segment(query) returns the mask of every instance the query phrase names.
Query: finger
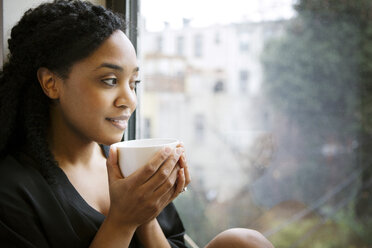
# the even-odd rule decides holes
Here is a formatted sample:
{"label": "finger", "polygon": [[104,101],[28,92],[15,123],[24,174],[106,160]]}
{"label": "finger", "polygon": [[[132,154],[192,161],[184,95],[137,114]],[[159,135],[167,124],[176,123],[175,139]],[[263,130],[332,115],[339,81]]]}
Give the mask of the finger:
{"label": "finger", "polygon": [[174,191],[172,195],[171,196],[170,201],[172,201],[173,200],[183,192],[184,187],[186,187],[185,182],[185,177],[184,168],[181,168],[178,172],[178,174],[177,183]]}
{"label": "finger", "polygon": [[146,183],[148,188],[153,191],[155,190],[168,180],[168,178],[171,174],[173,172],[174,168],[178,168],[177,164],[182,153],[182,148],[176,148],[171,156],[168,157],[168,158],[153,176]]}
{"label": "finger", "polygon": [[185,163],[183,167],[184,171],[185,179],[185,187],[188,186],[191,181],[191,177],[188,166],[187,167],[187,163]]}
{"label": "finger", "polygon": [[180,160],[179,160],[181,168],[185,167],[186,165],[187,167],[187,162],[186,157],[184,151],[180,157]]}
{"label": "finger", "polygon": [[177,184],[176,193],[178,193],[178,194],[183,192],[184,188],[187,186],[186,183],[185,169],[183,168],[182,167],[179,171],[178,179]]}
{"label": "finger", "polygon": [[164,201],[168,201],[169,198],[174,194],[177,183],[177,181],[180,169],[176,167],[175,167],[170,175],[166,181],[164,181],[164,183],[158,187],[154,193],[154,197],[158,198],[157,199],[161,198],[163,202]]}
{"label": "finger", "polygon": [[106,164],[108,175],[109,182],[110,184],[115,181],[123,178],[120,168],[118,164],[118,159],[117,148],[114,146],[110,146],[109,156],[107,160],[106,159]]}
{"label": "finger", "polygon": [[183,142],[179,142],[176,147],[180,147],[184,148],[184,146]]}
{"label": "finger", "polygon": [[172,152],[172,148],[171,148],[167,146],[165,147],[164,147],[154,155],[154,156],[147,164],[136,171],[131,175],[133,179],[141,184],[145,183],[152,178],[154,174],[156,174],[159,169],[167,159],[168,159]]}

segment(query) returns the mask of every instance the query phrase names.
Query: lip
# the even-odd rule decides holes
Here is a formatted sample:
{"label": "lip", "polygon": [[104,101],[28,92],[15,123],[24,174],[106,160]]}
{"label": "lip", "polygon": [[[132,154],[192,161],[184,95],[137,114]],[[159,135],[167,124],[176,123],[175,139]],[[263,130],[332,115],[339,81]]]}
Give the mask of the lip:
{"label": "lip", "polygon": [[125,130],[126,129],[128,124],[128,120],[130,117],[130,115],[121,115],[123,116],[113,117],[109,117],[105,119],[110,122],[112,125],[121,130]]}
{"label": "lip", "polygon": [[123,115],[115,117],[109,117],[105,119],[114,120],[124,120],[128,121],[128,120],[130,117],[130,115],[126,114],[127,115]]}

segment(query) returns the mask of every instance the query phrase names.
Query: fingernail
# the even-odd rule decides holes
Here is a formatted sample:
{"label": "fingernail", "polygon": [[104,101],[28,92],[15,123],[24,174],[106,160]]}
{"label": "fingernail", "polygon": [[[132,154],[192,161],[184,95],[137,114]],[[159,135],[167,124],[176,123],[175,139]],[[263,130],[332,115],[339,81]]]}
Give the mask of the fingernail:
{"label": "fingernail", "polygon": [[182,149],[181,148],[177,148],[176,150],[176,154],[179,155],[182,153]]}
{"label": "fingernail", "polygon": [[167,146],[165,147],[164,148],[164,154],[168,155],[171,151],[171,148]]}
{"label": "fingernail", "polygon": [[186,162],[186,158],[185,155],[182,155],[182,161],[185,162]]}

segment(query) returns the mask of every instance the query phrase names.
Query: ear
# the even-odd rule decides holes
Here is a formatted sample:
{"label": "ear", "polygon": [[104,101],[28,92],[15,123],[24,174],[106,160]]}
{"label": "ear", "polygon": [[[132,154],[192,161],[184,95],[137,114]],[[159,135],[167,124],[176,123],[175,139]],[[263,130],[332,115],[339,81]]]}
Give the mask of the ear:
{"label": "ear", "polygon": [[60,95],[59,82],[60,84],[61,79],[54,73],[48,69],[44,67],[42,67],[37,70],[37,77],[40,84],[44,92],[49,98],[54,99],[58,99]]}

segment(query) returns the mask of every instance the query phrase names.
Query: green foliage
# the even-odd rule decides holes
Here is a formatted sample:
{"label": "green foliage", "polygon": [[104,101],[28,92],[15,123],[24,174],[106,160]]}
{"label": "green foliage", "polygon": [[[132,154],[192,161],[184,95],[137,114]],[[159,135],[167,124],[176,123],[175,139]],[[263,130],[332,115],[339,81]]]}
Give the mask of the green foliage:
{"label": "green foliage", "polygon": [[295,7],[299,14],[303,16],[310,12],[314,19],[323,20],[349,17],[360,24],[363,24],[371,19],[372,14],[370,11],[372,7],[372,2],[369,0],[312,0],[301,0]]}
{"label": "green foliage", "polygon": [[[366,244],[371,245],[371,232],[372,202],[370,181],[372,177],[372,70],[372,0],[300,0],[296,7],[299,15],[294,19],[290,20],[283,35],[278,39],[269,41],[266,45],[262,59],[264,71],[264,81],[263,86],[264,94],[276,112],[282,114],[295,123],[302,135],[304,146],[308,152],[307,156],[296,158],[304,165],[312,165],[301,169],[307,171],[306,175],[316,175],[316,171],[322,164],[314,165],[321,160],[320,147],[331,140],[345,147],[352,142],[357,141],[358,148],[355,152],[358,156],[356,167],[362,168],[361,184],[351,212],[341,212],[337,218],[323,224],[312,238],[307,245],[297,247],[365,247]],[[305,221],[289,226],[283,234],[273,237],[278,247],[290,247],[286,240],[307,234],[309,226],[313,226],[312,219],[306,219]],[[348,166],[345,159],[339,160],[333,166]],[[297,189],[307,191],[310,186]],[[327,166],[332,166],[332,161],[327,161]],[[352,162],[351,156],[348,162]],[[304,178],[300,180],[307,182]]]}
{"label": "green foliage", "polygon": [[360,33],[354,24],[338,20],[325,26],[316,21],[312,22],[307,19],[296,18],[289,26],[287,34],[280,39],[267,44],[262,60],[265,69],[264,90],[278,110],[286,113],[289,117],[297,122],[305,131],[315,133],[315,128],[320,137],[343,134],[343,139],[354,135],[359,127],[358,114],[359,94],[358,79],[359,81],[358,68],[360,57],[358,50],[360,39]]}
{"label": "green foliage", "polygon": [[371,232],[372,223],[366,225],[356,220],[353,208],[348,208],[341,211],[337,212],[333,218],[327,220],[314,216],[306,218],[298,222],[293,223],[271,237],[270,239],[276,248],[286,248],[290,247],[309,248],[319,247],[322,248],[336,248],[343,247],[347,248],[360,247],[369,247],[372,245]]}
{"label": "green foliage", "polygon": [[298,223],[294,223],[290,225],[285,228],[280,232],[270,237],[270,240],[276,248],[286,248],[291,247],[291,246],[295,241],[299,239],[317,223],[317,219],[306,219]]}
{"label": "green foliage", "polygon": [[334,222],[337,223],[339,229],[339,233],[346,237],[350,242],[355,244],[359,247],[363,247],[363,245],[367,245],[372,246],[372,220],[370,219],[365,222],[359,220],[355,214],[355,210],[354,206],[349,206],[346,210],[338,212],[333,219]]}

